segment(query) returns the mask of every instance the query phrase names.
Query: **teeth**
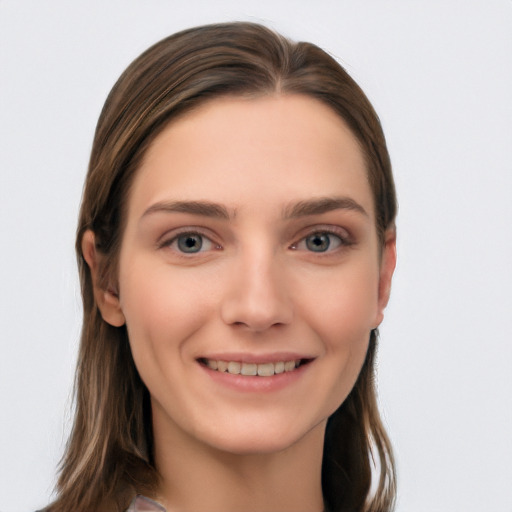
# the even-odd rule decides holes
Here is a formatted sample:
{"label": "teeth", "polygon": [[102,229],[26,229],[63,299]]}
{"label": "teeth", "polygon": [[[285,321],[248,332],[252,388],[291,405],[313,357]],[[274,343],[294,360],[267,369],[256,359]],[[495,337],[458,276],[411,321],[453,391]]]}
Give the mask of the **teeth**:
{"label": "teeth", "polygon": [[243,363],[241,367],[241,372],[239,372],[243,375],[249,376],[253,376],[258,374],[258,366],[257,364]]}
{"label": "teeth", "polygon": [[276,363],[275,362],[274,369],[275,374],[279,374],[284,372],[285,368],[285,363],[281,361]]}
{"label": "teeth", "polygon": [[251,363],[242,363],[234,361],[213,360],[209,359],[205,361],[207,366],[211,369],[221,372],[226,372],[234,375],[255,376],[267,377],[276,374],[280,374],[284,372],[291,372],[300,365],[300,360],[280,361],[273,363],[263,363],[259,364]]}
{"label": "teeth", "polygon": [[257,374],[260,376],[270,376],[274,375],[275,371],[275,368],[273,363],[263,363],[265,364],[261,364],[257,365]]}
{"label": "teeth", "polygon": [[217,370],[221,372],[227,372],[228,370],[228,363],[224,361],[217,361]]}
{"label": "teeth", "polygon": [[295,369],[295,361],[286,361],[284,364],[284,368],[285,372],[289,372]]}
{"label": "teeth", "polygon": [[238,362],[235,362],[232,361],[228,362],[228,368],[227,366],[228,372],[228,373],[233,374],[240,374],[241,366],[242,365]]}

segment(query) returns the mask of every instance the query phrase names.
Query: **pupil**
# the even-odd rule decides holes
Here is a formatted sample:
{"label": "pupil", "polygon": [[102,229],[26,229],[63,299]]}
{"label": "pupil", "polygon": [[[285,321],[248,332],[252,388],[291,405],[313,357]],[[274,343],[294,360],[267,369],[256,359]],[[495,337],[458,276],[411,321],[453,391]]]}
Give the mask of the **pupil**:
{"label": "pupil", "polygon": [[200,235],[186,235],[178,239],[178,245],[181,251],[191,253],[197,252],[201,249],[202,245],[202,240]]}
{"label": "pupil", "polygon": [[325,234],[317,234],[312,236],[308,238],[306,242],[308,249],[317,252],[322,252],[327,250],[330,244],[329,235]]}

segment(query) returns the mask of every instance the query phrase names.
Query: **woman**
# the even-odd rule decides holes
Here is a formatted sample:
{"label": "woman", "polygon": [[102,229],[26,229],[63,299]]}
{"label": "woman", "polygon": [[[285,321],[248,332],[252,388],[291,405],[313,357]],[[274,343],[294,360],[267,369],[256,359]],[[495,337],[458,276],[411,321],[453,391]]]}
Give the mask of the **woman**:
{"label": "woman", "polygon": [[128,67],[110,93],[98,122],[81,210],[76,244],[83,292],[84,321],[76,381],[76,416],[58,482],[59,495],[48,511],[172,510],[387,511],[393,508],[395,485],[392,450],[378,414],[373,378],[377,333],[389,295],[395,260],[395,193],[388,154],[378,118],[361,90],[334,60],[313,44],[291,42],[258,24],[232,23],[191,29],[169,37],[146,51]]}

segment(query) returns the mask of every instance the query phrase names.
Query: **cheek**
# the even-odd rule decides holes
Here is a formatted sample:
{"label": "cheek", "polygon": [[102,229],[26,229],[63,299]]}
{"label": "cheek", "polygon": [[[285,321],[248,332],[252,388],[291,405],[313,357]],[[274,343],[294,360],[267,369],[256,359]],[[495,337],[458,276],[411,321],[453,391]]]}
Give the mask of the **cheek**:
{"label": "cheek", "polygon": [[322,282],[322,293],[310,294],[308,303],[304,303],[303,314],[317,338],[321,340],[323,353],[322,362],[322,373],[328,396],[327,406],[324,410],[326,417],[333,413],[346,398],[354,386],[365,359],[369,340],[377,312],[378,296],[378,271],[369,265],[359,269],[351,268],[349,272],[341,271]]}
{"label": "cheek", "polygon": [[126,324],[133,356],[138,366],[152,360],[154,364],[162,360],[162,355],[168,351],[173,351],[173,358],[167,358],[168,362],[176,359],[176,351],[188,337],[201,327],[210,310],[208,295],[202,292],[201,279],[192,273],[172,273],[168,266],[146,265],[142,263],[129,265],[129,270],[120,275],[120,294],[121,306],[126,319]]}
{"label": "cheek", "polygon": [[322,338],[324,340],[327,351],[350,350],[362,343],[366,343],[370,332],[373,327],[378,310],[378,270],[369,265],[361,268],[353,268],[347,271],[343,270],[325,279],[318,287],[319,293],[304,294],[304,297],[309,297],[308,303],[303,306],[304,315],[309,318],[309,322]]}
{"label": "cheek", "polygon": [[365,295],[361,293],[361,301],[353,293],[349,298],[338,297],[337,305],[325,309],[322,319],[317,328],[319,333],[322,337],[324,344],[325,355],[333,369],[334,376],[338,375],[336,379],[343,389],[342,394],[347,395],[356,379],[364,360],[367,349],[371,328],[372,309],[368,307],[368,303],[364,300]]}

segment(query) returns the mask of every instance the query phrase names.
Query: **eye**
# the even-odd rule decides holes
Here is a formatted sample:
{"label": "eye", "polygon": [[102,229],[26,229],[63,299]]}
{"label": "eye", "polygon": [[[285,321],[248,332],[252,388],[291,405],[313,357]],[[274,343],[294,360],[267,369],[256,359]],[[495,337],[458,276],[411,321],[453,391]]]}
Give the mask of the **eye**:
{"label": "eye", "polygon": [[188,253],[196,253],[200,251],[203,245],[203,237],[198,234],[191,233],[178,236],[176,240],[177,242],[177,246],[181,252]]}
{"label": "eye", "polygon": [[178,252],[185,254],[195,254],[211,250],[219,247],[211,241],[208,237],[196,232],[184,232],[179,234],[161,246],[166,246]]}
{"label": "eye", "polygon": [[309,236],[305,239],[306,247],[310,250],[314,252],[324,252],[328,250],[331,245],[331,239],[332,235],[325,233],[316,233]]}
{"label": "eye", "polygon": [[349,245],[348,239],[338,234],[327,231],[315,231],[302,239],[297,243],[292,245],[290,249],[297,250],[304,250],[319,253],[324,253],[332,251],[343,245]]}

